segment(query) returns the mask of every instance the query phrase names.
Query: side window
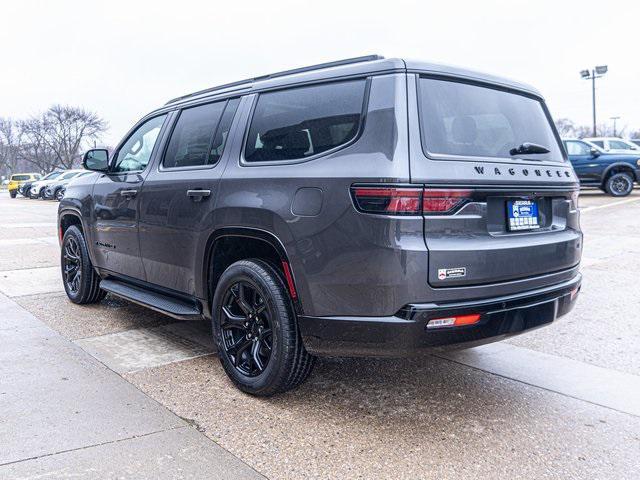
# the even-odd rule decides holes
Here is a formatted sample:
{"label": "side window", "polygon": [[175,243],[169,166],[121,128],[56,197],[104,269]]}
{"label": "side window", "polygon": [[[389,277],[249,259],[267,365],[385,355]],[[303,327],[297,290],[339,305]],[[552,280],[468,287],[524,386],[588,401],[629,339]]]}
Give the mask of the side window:
{"label": "side window", "polygon": [[593,141],[591,142],[599,147],[604,149],[605,148],[604,143],[603,141]]}
{"label": "side window", "polygon": [[118,172],[139,171],[145,169],[150,159],[155,144],[161,128],[166,118],[166,114],[151,119],[142,124],[127,140],[118,151],[113,165],[113,171]]}
{"label": "side window", "polygon": [[590,147],[583,142],[571,141],[566,141],[567,151],[568,155],[590,155]]}
{"label": "side window", "polygon": [[609,148],[612,149],[622,149],[627,150],[631,148],[631,147],[624,142],[621,141],[611,140],[609,142]]}
{"label": "side window", "polygon": [[210,165],[218,162],[219,156],[212,153],[212,142],[228,101],[217,102],[193,107],[182,110],[172,133],[163,161],[163,167],[170,168]]}
{"label": "side window", "polygon": [[244,157],[247,162],[282,161],[300,159],[327,151],[351,141],[357,134],[360,127],[366,84],[365,79],[297,88],[268,93],[260,94],[251,122]]}

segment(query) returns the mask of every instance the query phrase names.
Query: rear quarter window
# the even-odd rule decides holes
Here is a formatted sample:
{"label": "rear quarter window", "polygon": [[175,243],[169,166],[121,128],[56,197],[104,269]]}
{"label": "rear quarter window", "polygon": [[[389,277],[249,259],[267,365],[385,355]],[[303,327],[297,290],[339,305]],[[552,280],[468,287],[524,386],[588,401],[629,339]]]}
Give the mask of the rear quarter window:
{"label": "rear quarter window", "polygon": [[244,156],[245,162],[273,162],[299,160],[314,156],[348,144],[358,135],[362,121],[366,87],[366,79],[295,88],[260,94],[253,114],[245,148]]}
{"label": "rear quarter window", "polygon": [[540,100],[509,91],[454,81],[421,77],[419,83],[420,124],[423,147],[427,155],[442,155],[468,157],[511,158],[510,150],[526,142],[534,143],[546,147],[551,153],[530,155],[532,159],[541,160],[564,161],[561,149],[542,104]]}

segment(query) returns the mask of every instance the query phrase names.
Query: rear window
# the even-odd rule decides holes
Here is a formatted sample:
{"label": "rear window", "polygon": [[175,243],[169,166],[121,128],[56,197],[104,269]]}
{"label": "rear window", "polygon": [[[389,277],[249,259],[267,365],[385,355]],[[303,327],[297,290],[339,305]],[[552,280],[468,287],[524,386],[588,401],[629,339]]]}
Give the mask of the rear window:
{"label": "rear window", "polygon": [[23,181],[28,180],[31,178],[30,175],[13,175],[11,178],[11,180],[16,181]]}
{"label": "rear window", "polygon": [[423,147],[428,154],[497,158],[511,158],[510,150],[526,142],[537,144],[545,147],[551,152],[546,154],[523,154],[516,157],[540,160],[564,161],[559,145],[540,101],[526,96],[497,89],[450,81],[427,78],[420,78],[419,86],[420,120]]}
{"label": "rear window", "polygon": [[252,119],[245,150],[245,161],[252,162],[286,161],[302,159],[325,152],[348,143],[357,136],[361,123],[366,84],[366,79],[311,86],[261,94],[258,99]]}

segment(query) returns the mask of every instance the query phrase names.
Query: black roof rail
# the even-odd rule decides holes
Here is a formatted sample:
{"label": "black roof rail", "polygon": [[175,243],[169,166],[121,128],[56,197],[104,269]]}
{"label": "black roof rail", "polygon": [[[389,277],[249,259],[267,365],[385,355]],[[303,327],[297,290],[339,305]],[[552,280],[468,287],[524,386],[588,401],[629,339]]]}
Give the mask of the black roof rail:
{"label": "black roof rail", "polygon": [[368,55],[329,62],[303,67],[287,70],[243,80],[225,84],[201,90],[169,100],[165,105],[167,105],[192,97],[216,91],[236,87],[240,87],[233,90],[238,90],[250,88],[253,82],[311,71],[345,65],[384,59],[382,55]]}

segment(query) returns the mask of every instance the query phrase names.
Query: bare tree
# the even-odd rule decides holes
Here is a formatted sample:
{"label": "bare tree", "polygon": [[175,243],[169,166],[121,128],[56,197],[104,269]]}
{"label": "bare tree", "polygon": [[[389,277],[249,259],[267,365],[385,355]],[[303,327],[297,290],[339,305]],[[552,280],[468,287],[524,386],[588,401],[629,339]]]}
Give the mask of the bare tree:
{"label": "bare tree", "polygon": [[19,134],[18,129],[13,120],[9,118],[0,118],[0,172],[11,174],[15,172],[19,161]]}
{"label": "bare tree", "polygon": [[576,137],[576,128],[575,123],[571,120],[567,118],[560,118],[555,121],[556,128],[561,137]]}
{"label": "bare tree", "polygon": [[20,123],[21,129],[30,146],[28,153],[34,155],[32,163],[42,163],[44,155],[52,155],[51,163],[64,168],[72,168],[79,158],[82,151],[88,142],[98,140],[108,127],[106,122],[96,114],[78,107],[54,105],[40,116],[29,119]]}
{"label": "bare tree", "polygon": [[35,166],[38,171],[43,172],[47,172],[59,166],[58,162],[45,137],[41,123],[39,118],[34,118],[27,120],[19,121],[20,132],[19,153],[19,158],[26,163]]}

